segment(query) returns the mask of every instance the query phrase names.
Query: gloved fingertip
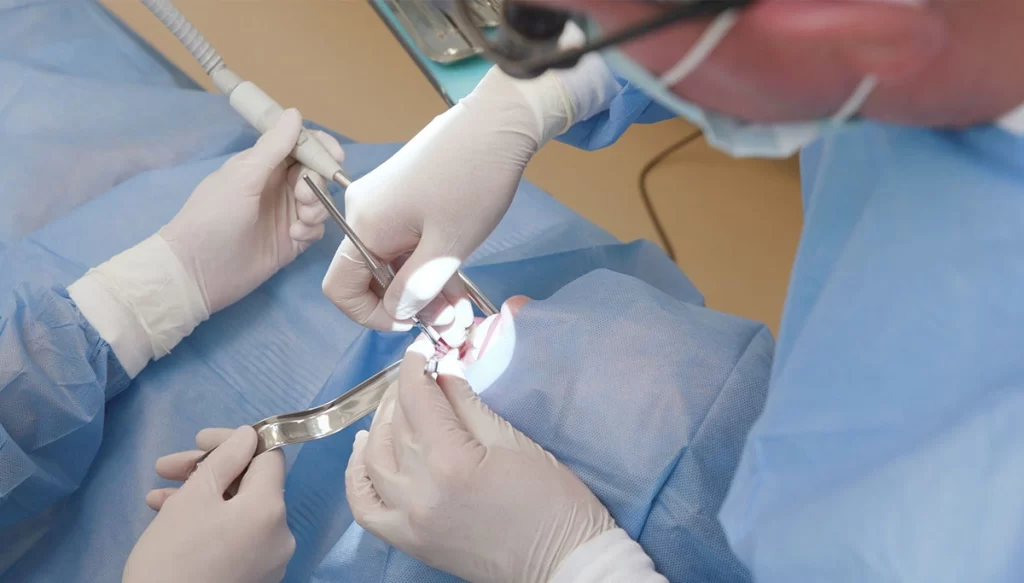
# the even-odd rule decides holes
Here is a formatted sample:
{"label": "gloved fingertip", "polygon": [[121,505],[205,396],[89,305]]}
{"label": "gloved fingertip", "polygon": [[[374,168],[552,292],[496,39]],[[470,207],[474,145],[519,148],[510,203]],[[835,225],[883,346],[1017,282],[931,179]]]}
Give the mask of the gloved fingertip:
{"label": "gloved fingertip", "polygon": [[282,113],[273,127],[264,133],[250,151],[248,160],[257,166],[250,175],[252,179],[266,180],[274,169],[280,164],[286,160],[295,146],[302,128],[302,119],[297,110],[289,109]]}
{"label": "gloved fingertip", "polygon": [[145,497],[145,502],[149,508],[155,511],[160,511],[164,504],[177,489],[175,488],[164,488],[162,489],[155,489],[148,492]]}
{"label": "gloved fingertip", "polygon": [[456,319],[456,309],[448,303],[435,317],[431,323],[435,326],[447,326],[455,323]]}
{"label": "gloved fingertip", "polygon": [[390,330],[394,332],[407,332],[411,330],[415,326],[412,322],[408,320],[403,321],[394,321],[391,326]]}
{"label": "gloved fingertip", "polygon": [[288,108],[283,111],[278,121],[278,125],[288,125],[301,124],[302,120],[302,116],[298,109],[294,108]]}
{"label": "gloved fingertip", "polygon": [[247,425],[242,425],[233,430],[227,440],[216,449],[206,460],[210,460],[217,456],[217,452],[221,452],[221,455],[230,457],[251,456],[256,447],[256,434],[252,427]]}
{"label": "gloved fingertip", "polygon": [[454,304],[455,312],[455,317],[454,324],[468,329],[473,324],[475,317],[472,300],[468,296],[464,296],[457,299]]}
{"label": "gloved fingertip", "polygon": [[198,432],[196,436],[195,441],[198,447],[203,450],[210,450],[220,445],[232,436],[233,430],[225,428],[207,428]]}
{"label": "gloved fingertip", "polygon": [[423,249],[422,242],[397,273],[394,281],[385,294],[384,300],[386,309],[397,319],[409,319],[422,310],[441,293],[445,285],[459,267],[460,262],[457,258],[445,256],[423,260],[431,252]]}
{"label": "gloved fingertip", "polygon": [[356,433],[354,440],[354,444],[359,445],[365,444],[368,438],[369,434],[368,430],[361,430]]}
{"label": "gloved fingertip", "polygon": [[344,161],[344,150],[340,143],[331,135],[317,129],[316,134],[318,138],[328,151],[340,164]]}
{"label": "gloved fingertip", "polygon": [[466,381],[465,370],[461,362],[456,358],[442,358],[438,363],[437,372],[439,376],[452,377]]}
{"label": "gloved fingertip", "polygon": [[418,314],[426,323],[436,327],[447,326],[451,324],[455,321],[456,315],[455,307],[451,305],[448,301],[439,295]]}
{"label": "gloved fingertip", "polygon": [[301,221],[295,221],[289,227],[289,237],[294,241],[302,243],[311,243],[319,240],[323,237],[325,230],[323,224],[315,225],[309,225]]}
{"label": "gloved fingertip", "polygon": [[468,329],[465,327],[457,325],[452,325],[441,333],[441,338],[449,347],[458,348],[464,344],[468,336]]}
{"label": "gloved fingertip", "polygon": [[406,355],[417,355],[427,359],[432,358],[435,353],[435,347],[431,341],[425,335],[421,335],[406,349]]}
{"label": "gloved fingertip", "polygon": [[[407,320],[418,314],[424,307],[427,301],[421,299],[417,301],[412,301],[400,302],[393,305],[393,309],[388,310],[397,320]],[[389,304],[385,299],[385,308],[388,308]]]}
{"label": "gloved fingertip", "polygon": [[328,217],[328,212],[324,206],[318,201],[314,201],[311,203],[302,201],[300,197],[300,191],[296,190],[296,198],[298,202],[295,213],[297,220],[307,225],[314,226],[324,223]]}

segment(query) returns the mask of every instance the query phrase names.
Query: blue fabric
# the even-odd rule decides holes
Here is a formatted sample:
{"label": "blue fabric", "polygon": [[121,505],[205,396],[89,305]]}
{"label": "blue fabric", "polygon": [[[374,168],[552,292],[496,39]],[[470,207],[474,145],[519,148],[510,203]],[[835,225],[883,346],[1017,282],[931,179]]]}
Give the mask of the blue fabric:
{"label": "blue fabric", "polygon": [[[526,303],[515,318],[516,349],[509,369],[480,395],[489,406],[575,471],[609,509],[618,524],[643,546],[669,581],[748,582],[749,575],[731,553],[716,516],[742,449],[745,434],[760,411],[767,388],[773,342],[765,326],[700,307],[698,297],[685,288],[665,289],[631,276],[600,268],[572,281],[543,301]],[[315,571],[314,582],[362,581],[435,582],[458,580],[421,564],[352,524]],[[304,464],[334,491],[343,480],[345,460],[338,458],[336,446],[303,449],[292,475]],[[348,385],[347,362],[341,362],[339,375],[324,387],[333,394]]]}
{"label": "blue fabric", "polygon": [[604,112],[576,124],[556,139],[584,150],[597,150],[615,143],[633,123],[654,123],[672,118],[677,116],[653,100],[635,86],[620,77],[615,77],[623,87]]}
{"label": "blue fabric", "polygon": [[[15,485],[0,507],[5,521],[35,513],[0,533],[0,576],[4,581],[117,581],[130,549],[154,515],[143,504],[148,489],[166,485],[152,471],[157,456],[192,447],[194,434],[205,426],[236,426],[265,416],[305,408],[345,391],[400,355],[410,335],[367,333],[340,313],[318,291],[341,234],[329,227],[326,238],[244,300],[212,317],[181,344],[129,384],[109,350],[67,298],[65,288],[90,267],[141,241],[172,217],[200,180],[234,153],[251,145],[257,136],[218,96],[199,91],[94,2],[0,0],[0,483],[20,472],[31,477]],[[495,403],[585,474],[665,568],[681,572],[731,573],[737,564],[724,553],[724,535],[707,530],[737,456],[742,421],[719,441],[703,435],[726,420],[716,412],[722,394],[731,403],[741,392],[724,373],[731,365],[754,388],[750,401],[737,410],[748,420],[758,409],[771,342],[756,324],[717,315],[701,308],[703,299],[690,282],[650,243],[623,244],[524,182],[505,220],[470,260],[467,272],[497,302],[518,292],[544,299],[583,276],[547,308],[555,314],[574,308],[599,314],[601,300],[635,300],[633,313],[671,316],[671,321],[693,327],[675,334],[695,346],[707,341],[706,364],[695,359],[666,364],[668,370],[704,371],[694,383],[675,384],[668,398],[687,425],[672,428],[664,443],[648,430],[636,459],[623,457],[621,444],[594,441],[594,429],[551,418],[546,404],[569,398],[552,387],[519,394],[494,391]],[[382,548],[351,526],[341,475],[356,427],[333,438],[287,451],[289,523],[299,542],[288,581],[307,581],[322,562],[322,577],[353,538],[363,551],[339,581],[381,566],[373,561]],[[357,178],[395,152],[398,146],[346,145],[346,169]],[[605,399],[619,399],[622,386],[592,386],[565,404],[595,417]],[[632,415],[661,411],[652,391],[636,402]],[[580,431],[586,447],[554,442],[554,435]],[[594,276],[608,278],[606,296],[585,293]],[[622,461],[636,470],[634,482],[620,479]],[[690,521],[674,519],[685,507],[699,508]],[[408,572],[422,572],[422,565],[406,560]],[[673,556],[694,557],[672,567]],[[599,268],[621,273],[585,274]],[[657,428],[670,429],[663,414]],[[620,446],[609,459],[603,449]]]}
{"label": "blue fabric", "polygon": [[[0,298],[0,530],[12,527],[16,523],[42,511],[55,501],[67,496],[80,484],[101,441],[105,396],[112,396],[127,386],[129,379],[110,348],[84,319],[61,287],[41,287],[31,282],[21,284],[11,293]],[[58,412],[39,419],[35,412]]]}
{"label": "blue fabric", "polygon": [[1024,497],[1024,428],[1024,363],[1018,349],[1024,339],[1024,140],[990,126],[954,133],[867,124],[842,132],[808,149],[802,157],[805,223],[782,324],[769,399],[752,432],[721,518],[734,549],[760,582],[844,581],[1020,581],[1024,570]]}

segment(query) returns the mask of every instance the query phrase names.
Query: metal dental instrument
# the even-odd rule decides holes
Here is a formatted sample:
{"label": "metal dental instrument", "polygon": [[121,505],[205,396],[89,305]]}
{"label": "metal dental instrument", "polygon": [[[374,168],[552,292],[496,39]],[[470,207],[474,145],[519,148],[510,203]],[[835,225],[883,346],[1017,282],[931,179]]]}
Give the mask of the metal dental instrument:
{"label": "metal dental instrument", "polygon": [[406,31],[416,46],[431,60],[443,64],[450,64],[469,58],[480,52],[480,49],[468,43],[456,24],[447,17],[443,11],[426,0],[384,0],[388,8]]}
{"label": "metal dental instrument", "polygon": [[[498,308],[487,297],[478,286],[467,277],[460,268],[456,273],[471,300],[484,315],[490,315],[498,313]],[[337,207],[329,196],[316,194],[336,221],[340,216],[342,221],[338,224],[344,223],[344,219]],[[353,182],[340,168],[332,176],[332,180],[346,190]],[[314,188],[314,193],[321,189]]]}
{"label": "metal dental instrument", "polygon": [[[291,444],[297,444],[335,434],[376,409],[385,391],[397,378],[399,363],[394,363],[349,391],[329,402],[308,410],[269,417],[253,425],[259,438],[255,455]],[[227,67],[218,52],[203,36],[173,5],[170,0],[140,0],[190,52],[210,77],[216,87],[227,96],[231,106],[261,134],[273,127],[283,110],[281,106],[252,82],[246,81]],[[340,165],[319,141],[308,130],[303,129],[292,152],[293,157],[307,167],[347,189],[352,184]],[[459,270],[457,274],[471,299],[486,317],[498,313],[498,308]],[[320,200],[344,229],[347,224],[329,196]],[[229,496],[236,492],[241,476],[228,489]],[[197,465],[208,456],[208,452],[197,461]]]}
{"label": "metal dental instrument", "polygon": [[[470,299],[484,315],[490,315],[498,313],[498,309],[476,285],[459,269],[456,274],[465,288]],[[315,183],[310,185],[316,195],[328,212],[347,234],[351,233],[351,227],[347,223],[330,196],[317,187]],[[340,168],[332,176],[332,180],[346,190],[353,182]],[[360,242],[357,246],[361,253],[369,254],[369,250],[361,251],[366,248]],[[353,237],[353,243],[358,242],[358,237]]]}
{"label": "metal dental instrument", "polygon": [[[376,410],[386,390],[397,380],[400,362],[395,362],[354,388],[329,402],[307,410],[268,417],[252,425],[257,434],[257,445],[254,456],[289,445],[298,444],[334,435]],[[378,284],[385,290],[393,277],[389,268],[373,255],[356,235],[329,195],[325,192],[307,175],[303,175],[303,179],[310,187],[332,217],[365,257]],[[473,301],[486,317],[495,314],[499,311],[474,284],[460,272],[461,279]],[[242,478],[241,474],[226,490],[226,495],[230,497],[236,494]],[[424,372],[431,375],[437,371],[437,359],[430,359]],[[416,323],[429,336],[437,333],[416,319]],[[192,472],[215,450],[211,449],[198,459]],[[430,340],[437,346],[440,338]]]}
{"label": "metal dental instrument", "polygon": [[[257,434],[257,445],[253,456],[289,445],[299,444],[336,434],[376,410],[387,389],[397,380],[401,362],[395,362],[340,396],[324,404],[307,410],[268,417],[252,425]],[[242,479],[242,474],[225,490],[228,497],[235,496]],[[488,300],[484,305],[478,305],[485,316],[495,315],[497,311]],[[430,359],[424,373],[432,374],[437,372],[437,359]],[[215,450],[211,448],[197,460],[192,472]]]}
{"label": "metal dental instrument", "polygon": [[[398,377],[400,362],[395,362],[351,390],[324,404],[307,410],[268,417],[252,425],[257,435],[257,445],[252,457],[289,445],[298,444],[334,435],[376,410],[385,392]],[[229,498],[237,494],[245,470],[226,489],[225,494]],[[214,452],[216,448],[206,452],[198,458],[189,476]]]}
{"label": "metal dental instrument", "polygon": [[[228,97],[229,103],[237,112],[262,134],[270,129],[284,110],[280,105],[251,81],[246,81],[229,69],[217,51],[185,16],[173,6],[171,0],[139,0],[151,11],[194,57],[210,77],[216,87]],[[339,164],[320,142],[308,130],[303,129],[291,155],[308,168],[347,189],[352,183]],[[497,309],[460,270],[457,275],[464,285],[470,298],[485,315],[497,313]],[[330,212],[333,203],[327,207]],[[497,0],[489,0],[492,5]]]}
{"label": "metal dental instrument", "polygon": [[[366,261],[373,277],[379,286],[379,292],[383,297],[383,292],[390,286],[394,277],[390,267],[375,256],[364,244],[347,222],[329,195],[322,190],[306,173],[302,177],[335,221],[345,233]],[[439,335],[432,327],[423,323],[416,315],[410,319],[431,341],[437,349],[443,352],[447,352],[448,348]]]}

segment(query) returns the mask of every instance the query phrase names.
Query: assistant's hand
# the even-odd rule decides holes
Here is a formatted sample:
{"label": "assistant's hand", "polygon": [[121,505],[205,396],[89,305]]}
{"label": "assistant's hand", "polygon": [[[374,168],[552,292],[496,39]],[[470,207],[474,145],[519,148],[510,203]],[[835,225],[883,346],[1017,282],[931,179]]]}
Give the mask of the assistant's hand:
{"label": "assistant's hand", "polygon": [[[147,504],[160,512],[140,538],[128,559],[123,576],[124,583],[277,583],[283,578],[286,566],[294,551],[295,541],[287,526],[283,491],[285,475],[284,456],[278,451],[264,453],[252,459],[258,438],[252,428],[246,426],[233,431],[225,429],[206,430],[197,435],[197,443],[205,450],[217,448],[199,467],[192,476],[188,476],[203,451],[192,451],[169,455],[157,461],[157,472],[167,479],[188,481],[179,489],[154,490],[147,497]],[[252,460],[249,469],[242,479],[237,495],[227,501],[223,500],[224,491]]]}
{"label": "assistant's hand", "polygon": [[[294,109],[283,112],[276,126],[259,139],[253,147],[233,157],[196,187],[179,213],[157,233],[90,270],[67,289],[72,300],[109,345],[130,377],[135,378],[151,360],[163,357],[213,313],[237,301],[264,282],[323,235],[327,213],[300,176],[307,170],[289,158],[301,130],[301,117]],[[327,134],[317,133],[317,137],[340,162],[344,154],[340,145]],[[322,185],[322,179],[310,172]]]}
{"label": "assistant's hand", "polygon": [[[322,238],[327,213],[301,176],[304,171],[324,186],[323,179],[288,157],[297,141],[302,125],[301,115],[294,109],[283,112],[276,126],[261,137],[253,147],[238,154],[199,184],[180,212],[159,232],[198,285],[211,314],[242,298],[292,261],[313,242]],[[340,162],[343,158],[343,150],[336,140],[320,131],[314,134]]]}
{"label": "assistant's hand", "polygon": [[458,281],[451,278],[460,265],[492,232],[509,207],[528,161],[545,142],[567,128],[572,111],[559,81],[551,75],[531,82],[514,81],[495,67],[471,94],[433,121],[390,159],[354,184],[346,191],[346,212],[348,220],[370,250],[397,268],[396,277],[382,300],[370,289],[371,275],[354,246],[347,239],[341,244],[324,280],[323,289],[328,298],[356,322],[377,329],[409,329],[409,317],[421,312],[425,322],[437,326],[453,325],[461,333],[473,322],[471,305]]}
{"label": "assistant's hand", "polygon": [[616,526],[605,508],[580,479],[547,452],[483,405],[461,376],[461,365],[449,358],[443,361],[436,381],[423,372],[428,353],[434,352],[431,343],[420,340],[411,347],[401,365],[399,381],[383,399],[369,432],[358,433],[346,474],[346,492],[355,520],[367,530],[427,564],[473,582],[548,582],[573,550]]}

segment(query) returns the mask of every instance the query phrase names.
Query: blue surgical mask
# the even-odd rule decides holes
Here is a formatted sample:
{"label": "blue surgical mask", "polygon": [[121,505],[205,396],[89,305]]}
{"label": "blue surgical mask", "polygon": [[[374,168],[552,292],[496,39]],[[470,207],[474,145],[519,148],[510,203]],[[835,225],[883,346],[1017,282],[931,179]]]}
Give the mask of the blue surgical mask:
{"label": "blue surgical mask", "polygon": [[793,123],[761,124],[748,122],[709,110],[681,98],[670,89],[702,64],[733,27],[739,14],[734,10],[722,13],[709,26],[690,51],[673,67],[660,78],[656,77],[617,48],[606,49],[603,53],[606,62],[612,70],[675,114],[681,116],[702,129],[708,142],[714,147],[734,157],[788,158],[826,132],[837,129],[847,123],[861,108],[877,84],[874,77],[866,77],[835,115],[828,119]]}

